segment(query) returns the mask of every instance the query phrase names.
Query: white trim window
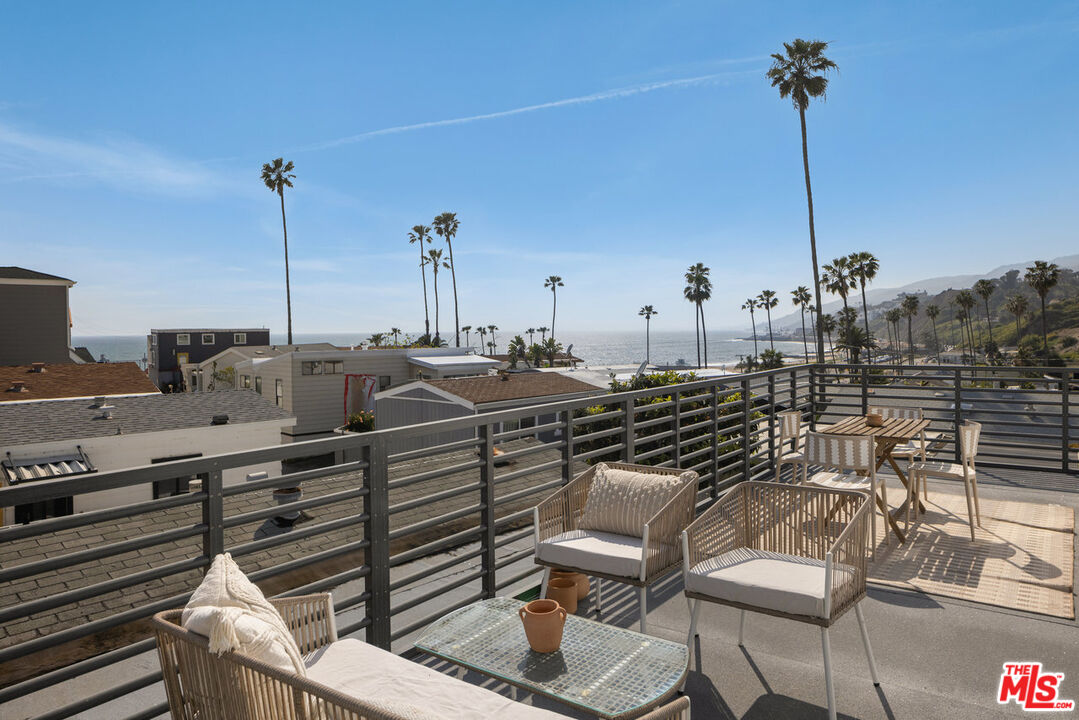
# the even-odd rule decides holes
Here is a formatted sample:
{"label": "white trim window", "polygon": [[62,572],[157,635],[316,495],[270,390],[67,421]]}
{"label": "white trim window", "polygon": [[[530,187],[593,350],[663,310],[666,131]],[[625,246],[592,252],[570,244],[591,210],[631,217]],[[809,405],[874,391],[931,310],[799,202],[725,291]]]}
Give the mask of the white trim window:
{"label": "white trim window", "polygon": [[179,346],[186,346],[190,345],[190,333],[178,333],[176,336],[176,344]]}
{"label": "white trim window", "polygon": [[241,375],[241,388],[246,389],[251,389],[251,376],[246,374]]}
{"label": "white trim window", "polygon": [[283,379],[275,379],[275,405],[279,407],[283,406]]}
{"label": "white trim window", "polygon": [[323,363],[323,372],[328,375],[333,374],[343,374],[343,361],[339,360],[330,360]]}
{"label": "white trim window", "polygon": [[234,345],[247,345],[247,340],[246,333],[234,333],[233,340]]}
{"label": "white trim window", "polygon": [[213,333],[201,333],[201,341],[202,345],[213,345],[215,341]]}

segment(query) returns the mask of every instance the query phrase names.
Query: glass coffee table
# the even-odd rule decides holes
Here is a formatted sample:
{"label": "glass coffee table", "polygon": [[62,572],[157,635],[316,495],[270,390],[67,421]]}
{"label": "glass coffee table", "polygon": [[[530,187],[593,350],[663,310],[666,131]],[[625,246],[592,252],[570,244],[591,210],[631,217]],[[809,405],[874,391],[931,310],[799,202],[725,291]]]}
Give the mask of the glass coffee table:
{"label": "glass coffee table", "polygon": [[529,648],[518,610],[525,603],[511,598],[494,598],[480,601],[455,611],[432,623],[414,644],[421,651],[533,693],[546,696],[603,718],[630,718],[643,714],[675,694],[684,681],[688,670],[688,649],[685,645],[571,615],[567,617],[560,649],[553,653],[536,653]]}

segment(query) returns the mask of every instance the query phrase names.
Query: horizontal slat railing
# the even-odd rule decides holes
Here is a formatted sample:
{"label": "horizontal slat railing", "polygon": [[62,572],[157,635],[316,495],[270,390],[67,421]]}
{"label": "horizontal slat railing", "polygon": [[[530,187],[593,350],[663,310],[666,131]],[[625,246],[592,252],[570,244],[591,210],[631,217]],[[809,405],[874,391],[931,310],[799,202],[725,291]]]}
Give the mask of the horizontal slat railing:
{"label": "horizontal slat railing", "polygon": [[[387,648],[454,608],[537,579],[538,568],[530,564],[531,506],[597,460],[617,460],[696,470],[700,476],[698,506],[703,508],[729,486],[747,478],[771,478],[777,442],[777,412],[793,408],[818,427],[876,404],[912,404],[923,407],[938,437],[938,456],[954,455],[957,424],[968,418],[984,423],[980,460],[989,465],[1074,471],[1079,422],[1072,407],[1074,371],[1060,369],[805,365],[508,410],[424,424],[0,488],[0,508],[106,491],[131,492],[131,504],[0,529],[0,676],[13,679],[0,692],[0,705],[129,659],[151,648],[142,622],[155,611],[183,604],[216,551],[231,551],[268,593],[286,595],[334,589],[343,635],[362,632],[368,641]],[[60,718],[104,708],[134,691],[146,692],[158,676],[123,677],[66,707],[43,707],[38,716]],[[318,456],[334,457],[332,465],[221,487],[222,471]],[[188,476],[204,477],[203,487],[189,494],[149,501],[136,499],[154,482]],[[93,639],[97,650],[54,666],[39,661],[46,653]],[[454,441],[390,454],[402,441],[430,436],[459,438]],[[277,508],[270,490],[300,485],[303,499]],[[303,520],[290,529],[277,525],[282,513],[299,511]],[[1,671],[37,660],[37,673],[13,675]],[[157,698],[127,719],[162,711]],[[437,591],[425,584],[435,574],[448,576]],[[15,547],[43,548],[17,557]],[[159,528],[149,520],[170,522]]]}

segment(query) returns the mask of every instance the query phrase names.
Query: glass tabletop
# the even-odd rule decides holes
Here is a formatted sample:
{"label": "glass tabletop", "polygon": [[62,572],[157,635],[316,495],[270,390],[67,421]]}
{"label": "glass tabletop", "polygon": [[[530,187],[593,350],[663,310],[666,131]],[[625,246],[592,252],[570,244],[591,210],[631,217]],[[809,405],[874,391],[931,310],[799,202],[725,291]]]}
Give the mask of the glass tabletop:
{"label": "glass tabletop", "polygon": [[618,717],[654,703],[671,693],[681,684],[688,668],[688,649],[685,645],[571,615],[567,617],[560,649],[552,653],[536,653],[529,648],[518,610],[525,603],[511,598],[496,598],[480,601],[455,611],[432,623],[414,644],[420,650],[536,693],[542,694],[604,717]]}

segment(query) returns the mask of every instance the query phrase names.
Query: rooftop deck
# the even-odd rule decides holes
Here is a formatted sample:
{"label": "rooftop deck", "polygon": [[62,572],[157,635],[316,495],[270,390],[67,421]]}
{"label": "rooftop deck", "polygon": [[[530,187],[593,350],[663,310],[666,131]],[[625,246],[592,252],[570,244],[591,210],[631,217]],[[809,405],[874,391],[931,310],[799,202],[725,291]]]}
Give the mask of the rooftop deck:
{"label": "rooftop deck", "polygon": [[[593,459],[626,457],[697,469],[701,476],[700,507],[743,477],[770,478],[775,411],[796,406],[818,421],[859,410],[844,405],[923,398],[928,412],[941,388],[900,379],[861,395],[861,382],[836,383],[843,369],[811,372],[805,367],[551,405],[555,421],[539,428],[512,429],[512,421],[536,411],[508,411],[411,428],[176,463],[171,472],[210,472],[201,492],[91,517],[63,518],[0,530],[0,685],[0,716],[9,717],[151,718],[164,713],[156,657],[139,621],[160,606],[180,606],[214,550],[229,549],[268,592],[293,594],[332,588],[343,632],[400,652],[408,652],[411,640],[430,620],[480,597],[516,594],[536,585],[529,507]],[[1051,671],[1065,673],[1063,697],[1079,696],[1079,630],[1074,619],[1074,555],[1071,551],[1065,580],[1073,617],[1060,618],[872,583],[864,606],[883,684],[872,687],[853,616],[837,622],[831,639],[839,716],[871,718],[1020,716],[1019,708],[997,706],[994,695],[1004,661],[1039,660]],[[746,621],[746,649],[737,647],[738,613],[712,604],[701,612],[699,651],[686,687],[696,718],[825,717],[819,635],[809,626],[752,615]],[[982,499],[1079,508],[1074,452],[1063,451],[1076,434],[1068,380],[1042,379],[1037,433],[1003,415],[986,414],[991,459],[978,469]],[[0,506],[26,502],[28,498],[152,482],[171,470],[155,467],[0,489]],[[317,452],[337,453],[337,465],[240,487],[220,488],[220,468]],[[689,621],[680,575],[674,573],[649,591],[649,633],[684,641]],[[306,520],[289,529],[268,528],[275,513],[267,490],[295,483],[303,479]],[[633,590],[606,583],[603,621],[634,627],[638,613]],[[475,440],[395,454],[393,440],[475,426]],[[932,561],[968,578],[980,568],[937,553]],[[931,495],[962,492],[957,484],[931,481]],[[934,418],[945,432],[957,414],[945,405]],[[982,390],[960,386],[961,405]],[[1001,443],[1023,446],[1021,454],[1007,456]],[[42,551],[13,556],[33,541]],[[1010,433],[1039,436],[1025,446]],[[1005,397],[1004,402],[1021,403],[1020,417],[1029,399]],[[510,452],[495,463],[494,444]],[[977,405],[964,414],[997,409]]]}

